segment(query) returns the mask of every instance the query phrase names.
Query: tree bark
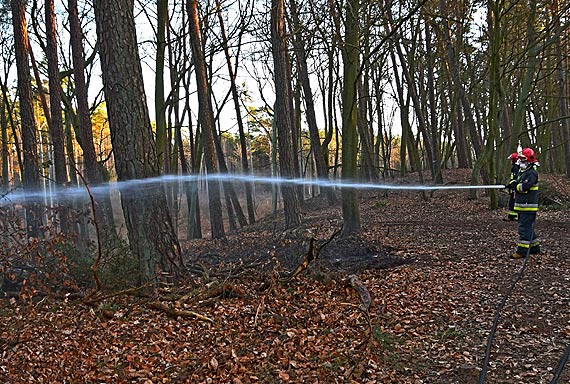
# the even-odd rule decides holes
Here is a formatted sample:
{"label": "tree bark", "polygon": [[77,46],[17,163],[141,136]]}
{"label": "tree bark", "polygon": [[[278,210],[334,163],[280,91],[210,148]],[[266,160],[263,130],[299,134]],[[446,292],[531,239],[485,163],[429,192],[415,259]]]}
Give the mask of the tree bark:
{"label": "tree bark", "polygon": [[[15,54],[18,80],[17,81],[20,98],[20,114],[22,134],[23,163],[22,176],[23,185],[26,192],[37,192],[40,188],[38,159],[37,152],[37,141],[32,92],[30,71],[29,64],[29,42],[26,23],[25,4],[25,0],[11,0],[12,20],[14,32],[14,38]],[[35,204],[27,201],[26,220],[28,232],[28,237],[40,237],[40,227],[42,223],[40,208]]]}
{"label": "tree bark", "polygon": [[56,22],[54,6],[54,0],[46,0],[45,8],[47,44],[47,58],[49,81],[50,105],[50,134],[52,141],[54,156],[54,160],[56,184],[63,187],[67,182],[67,174],[64,147],[64,137],[62,117],[61,94],[61,89],[58,59],[57,41]]}
{"label": "tree bark", "polygon": [[[0,147],[1,155],[2,169],[1,173],[0,192],[2,194],[8,191],[10,186],[9,174],[9,170],[8,166],[9,162],[8,137],[8,116],[12,113],[7,101],[4,97],[0,97],[0,108],[1,148]],[[4,82],[0,77],[0,89],[4,89]]]}
{"label": "tree bark", "polygon": [[166,140],[166,107],[164,91],[164,75],[165,55],[166,43],[165,39],[166,33],[166,27],[168,20],[168,0],[157,0],[156,4],[157,8],[157,40],[155,89],[155,104],[156,126],[156,137],[157,155],[160,168],[166,170],[169,165],[169,159],[165,159],[166,149],[166,145],[169,145]]}
{"label": "tree bark", "polygon": [[[360,0],[347,0],[345,18],[346,19],[344,44],[342,49],[343,65],[342,115],[342,182],[354,182],[357,175],[358,136],[357,131],[358,107],[357,99],[358,91],[359,49],[359,20]],[[360,230],[360,214],[358,192],[355,188],[342,188],[343,235],[344,238]]]}
{"label": "tree bark", "polygon": [[[95,0],[94,5],[97,35],[100,43],[100,56],[104,90],[106,99],[117,174],[120,181],[156,177],[160,174],[143,84],[141,64],[137,46],[132,0]],[[162,188],[144,189],[136,185],[121,192],[121,201],[128,231],[130,246],[139,260],[139,282],[154,281],[160,271],[175,272],[181,263],[180,245],[174,231],[165,196]]]}
{"label": "tree bark", "polygon": [[[50,110],[49,116],[46,116],[49,122],[48,126],[53,148],[55,178],[56,188],[59,189],[66,187],[68,180],[64,147],[64,136],[62,116],[61,80],[59,71],[57,41],[56,20],[54,6],[54,0],[46,0],[45,5],[46,35],[47,44],[46,49],[49,82]],[[59,206],[60,226],[63,232],[67,232],[70,228],[69,215],[69,210],[65,202]]]}
{"label": "tree bark", "polygon": [[568,91],[565,74],[563,66],[563,53],[561,40],[561,36],[563,32],[560,21],[561,13],[559,0],[552,0],[553,4],[554,20],[554,37],[557,62],[556,69],[556,77],[558,104],[560,114],[563,118],[560,122],[561,135],[563,142],[563,159],[566,176],[570,178],[570,125],[568,122]]}
{"label": "tree bark", "polygon": [[[295,158],[293,154],[292,127],[292,96],[289,58],[286,40],[284,0],[271,0],[271,41],[274,64],[274,80],[276,89],[275,112],[275,124],[278,134],[279,158],[279,167],[282,178],[291,178],[295,176]],[[281,186],[284,206],[286,227],[292,227],[301,223],[300,203],[294,186],[287,183]]]}
{"label": "tree bark", "polygon": [[[83,158],[87,181],[93,186],[101,185],[104,179],[101,172],[103,166],[98,163],[97,156],[93,139],[92,122],[91,123],[87,86],[85,76],[85,63],[83,45],[83,34],[78,13],[78,9],[77,0],[68,0],[68,6],[70,29],[70,42],[72,54],[73,72],[76,101],[77,103],[77,118],[76,122],[73,126],[75,131],[77,141],[83,152]],[[117,237],[113,214],[111,200],[110,196],[108,192],[104,192],[98,200],[97,209],[98,209],[97,216],[108,229],[111,238]]]}
{"label": "tree bark", "polygon": [[[464,117],[467,121],[472,144],[478,162],[483,161],[484,151],[482,142],[476,127],[471,105],[469,102],[460,76],[459,65],[457,61],[455,50],[452,44],[447,19],[444,19],[441,29],[435,29],[439,32],[446,49],[446,60],[450,73],[452,85],[461,102]],[[480,169],[483,180],[487,185],[490,181],[488,171],[482,167]],[[440,0],[440,9],[446,16],[445,3]]]}
{"label": "tree bark", "polygon": [[[209,175],[214,175],[218,173],[214,143],[215,128],[210,96],[210,90],[207,80],[206,65],[204,55],[202,51],[202,41],[196,0],[190,0],[188,4],[189,19],[190,25],[190,34],[197,84],[199,103],[199,119],[202,130],[202,142],[206,167]],[[213,239],[224,238],[225,234],[223,225],[219,181],[209,178],[208,183],[209,211],[210,211],[211,233]]]}
{"label": "tree bark", "polygon": [[[230,79],[230,85],[236,113],[239,135],[241,154],[241,159],[242,171],[245,176],[250,174],[245,132],[240,112],[240,100],[237,89],[236,82],[236,76],[232,67],[228,44],[227,37],[221,11],[221,6],[219,0],[216,0],[216,4],[218,9],[218,18],[220,25],[223,46]],[[245,187],[246,201],[249,223],[251,224],[255,223],[255,210],[253,200],[252,183],[247,181],[244,183]]]}
{"label": "tree bark", "polygon": [[443,178],[441,170],[439,142],[440,132],[437,127],[437,117],[436,106],[435,87],[434,64],[435,60],[434,55],[434,50],[432,46],[431,27],[427,22],[425,26],[427,61],[427,82],[429,105],[429,122],[431,137],[429,144],[432,148],[433,159],[431,164],[432,170],[433,182],[436,184],[443,184]]}

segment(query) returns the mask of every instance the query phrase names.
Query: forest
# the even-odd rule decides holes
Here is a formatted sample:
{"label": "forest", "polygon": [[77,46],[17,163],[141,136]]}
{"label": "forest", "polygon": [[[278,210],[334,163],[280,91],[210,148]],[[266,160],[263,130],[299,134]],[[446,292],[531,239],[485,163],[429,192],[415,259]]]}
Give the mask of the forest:
{"label": "forest", "polygon": [[[0,2],[0,166],[0,292],[5,299],[0,306],[2,359],[0,378],[7,382],[309,382],[482,383],[489,367],[490,382],[553,382],[570,377],[566,366],[570,342],[567,218],[570,202],[570,1],[566,0],[304,0],[138,0],[48,1],[4,0]],[[536,226],[545,250],[539,259],[527,256],[521,266],[504,257],[516,246],[517,224],[505,221],[512,153],[520,155],[525,147],[535,151],[540,178],[540,209]],[[529,284],[534,295],[516,298],[507,324],[491,327],[493,315],[511,280]],[[532,355],[543,340],[551,342],[542,356]],[[58,360],[80,367],[74,372]],[[182,338],[181,326],[193,328]],[[118,338],[110,343],[101,332]]]}

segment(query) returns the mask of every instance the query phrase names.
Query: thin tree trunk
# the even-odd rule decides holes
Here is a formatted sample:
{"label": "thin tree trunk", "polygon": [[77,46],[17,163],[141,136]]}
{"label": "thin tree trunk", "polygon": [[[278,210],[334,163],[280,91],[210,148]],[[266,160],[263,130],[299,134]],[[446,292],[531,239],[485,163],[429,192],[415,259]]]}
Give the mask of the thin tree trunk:
{"label": "thin tree trunk", "polygon": [[[84,70],[85,70],[85,63],[83,47],[83,34],[80,23],[78,12],[77,0],[68,0],[68,5],[70,28],[70,42],[72,54],[74,83],[77,106],[77,119],[76,124],[73,124],[77,141],[83,152],[83,158],[87,181],[93,186],[103,185],[102,167],[97,160],[97,156],[93,139],[93,135],[88,98],[88,93]],[[104,192],[98,198],[97,211],[97,216],[108,229],[107,233],[109,234],[111,240],[117,238],[116,227],[114,221],[110,193]],[[70,104],[69,111],[73,110]]]}
{"label": "thin tree trunk", "polygon": [[529,135],[526,129],[525,119],[525,115],[535,79],[536,71],[539,64],[538,58],[539,48],[535,30],[536,16],[536,0],[529,0],[530,8],[526,27],[527,31],[527,45],[526,50],[527,56],[525,66],[525,71],[524,76],[521,80],[522,84],[518,94],[513,116],[513,133],[510,138],[509,144],[509,148],[516,148],[518,144],[519,140],[530,145]]}
{"label": "thin tree trunk", "polygon": [[[358,111],[357,126],[360,139],[360,173],[366,181],[374,181],[378,179],[378,173],[374,163],[374,135],[369,121],[370,89],[370,67],[366,61],[358,80]],[[364,30],[360,32],[362,38],[361,49],[365,58],[370,58],[370,30]],[[366,9],[363,13],[364,21],[364,28],[368,28],[370,24],[370,16]]]}
{"label": "thin tree trunk", "polygon": [[[230,223],[232,219],[232,215],[236,215],[239,223],[241,227],[245,227],[247,224],[247,220],[243,211],[233,184],[229,181],[225,181],[222,183],[224,190],[224,192],[227,196],[226,201]],[[222,174],[229,174],[224,154],[221,143],[221,138],[215,130],[213,136],[218,163]],[[234,223],[232,229],[237,229]]]}
{"label": "thin tree trunk", "polygon": [[56,23],[54,7],[54,0],[47,0],[45,5],[46,21],[47,47],[50,101],[50,109],[51,115],[49,116],[50,126],[50,136],[51,136],[54,154],[54,161],[56,182],[60,187],[67,183],[67,175],[64,148],[64,139],[62,117],[60,76],[59,73],[57,44]]}
{"label": "thin tree trunk", "polygon": [[564,151],[563,152],[563,157],[565,172],[570,179],[570,125],[568,122],[568,89],[566,85],[565,73],[563,66],[564,61],[561,41],[562,29],[560,22],[560,5],[559,0],[552,0],[553,4],[554,20],[554,35],[556,55],[557,60],[556,71],[557,96],[559,101],[558,104],[560,116],[564,117],[560,121],[561,136],[562,138]]}
{"label": "thin tree trunk", "polygon": [[426,120],[422,106],[421,100],[410,69],[407,63],[408,63],[400,45],[396,43],[395,46],[403,76],[406,81],[417,120],[419,130],[423,138],[425,144],[424,148],[427,156],[427,160],[430,165],[430,171],[432,174],[432,180],[435,180],[432,164],[434,160],[434,156],[432,152],[431,142]]}
{"label": "thin tree trunk", "polygon": [[[56,188],[64,188],[68,182],[64,146],[64,135],[62,117],[61,92],[61,84],[58,61],[56,22],[54,6],[54,0],[46,0],[45,5],[46,35],[47,44],[46,51],[49,80],[50,108],[50,114],[46,116],[53,148],[55,178]],[[67,232],[70,226],[69,219],[69,210],[64,203],[59,207],[60,219],[60,225],[63,232]]]}
{"label": "thin tree trunk", "polygon": [[[483,161],[484,150],[483,145],[475,124],[473,113],[461,80],[459,69],[454,47],[451,42],[449,27],[447,23],[447,19],[443,19],[441,31],[438,27],[437,31],[441,33],[441,37],[445,45],[447,54],[446,57],[447,64],[450,72],[452,84],[461,102],[464,117],[467,121],[472,145],[478,162]],[[488,184],[490,182],[488,170],[479,166],[484,183]],[[442,12],[446,12],[445,3],[441,0],[440,1],[440,8]]]}
{"label": "thin tree trunk", "polygon": [[[2,97],[0,100],[0,116],[1,138],[1,149],[0,147],[2,166],[0,188],[0,193],[5,193],[10,189],[9,168],[8,166],[9,162],[8,137],[8,115],[12,113],[10,108],[6,100]],[[0,89],[3,89],[4,83],[0,77]]]}
{"label": "thin tree trunk", "polygon": [[377,179],[377,175],[374,166],[374,160],[373,156],[374,152],[373,147],[373,138],[369,130],[368,111],[369,91],[367,81],[366,83],[363,76],[358,81],[358,109],[357,128],[360,140],[360,178],[367,181],[372,181]]}
{"label": "thin tree trunk", "polygon": [[166,149],[165,146],[168,145],[166,139],[166,118],[165,114],[166,110],[165,106],[164,83],[165,50],[166,46],[165,36],[166,34],[166,27],[168,20],[168,0],[157,0],[156,4],[157,8],[157,47],[155,69],[156,69],[155,82],[155,103],[156,125],[156,138],[157,154],[160,170],[168,168],[169,163],[169,159],[165,158]]}
{"label": "thin tree trunk", "polygon": [[[207,81],[207,77],[205,59],[202,50],[201,35],[196,0],[190,0],[188,4],[189,19],[190,25],[190,34],[197,84],[199,103],[199,119],[202,130],[202,141],[205,159],[208,175],[214,175],[218,173],[218,167],[216,163],[214,141],[215,128],[210,96],[210,90]],[[216,239],[225,237],[222,215],[219,183],[216,179],[208,178],[208,184],[209,206],[212,238]]]}
{"label": "thin tree trunk", "polygon": [[[247,152],[247,146],[245,132],[242,119],[240,113],[240,100],[237,89],[236,82],[236,76],[232,67],[228,44],[227,37],[221,11],[221,6],[219,0],[216,0],[216,4],[218,9],[218,18],[220,25],[223,46],[230,79],[230,85],[236,113],[240,142],[242,171],[245,176],[250,174],[248,157]],[[255,223],[255,210],[253,202],[252,183],[247,181],[244,182],[245,188],[246,200],[249,222],[251,224]]]}
{"label": "thin tree trunk", "polygon": [[[274,73],[276,90],[275,115],[275,123],[278,134],[279,156],[279,167],[282,178],[293,178],[296,174],[296,163],[293,149],[292,126],[292,97],[289,58],[286,41],[284,0],[272,0],[271,19],[271,42],[275,69]],[[300,202],[294,186],[290,184],[283,184],[281,188],[283,199],[285,215],[285,223],[287,228],[297,226],[301,221]]]}
{"label": "thin tree trunk", "polygon": [[[11,0],[12,19],[14,34],[15,58],[16,58],[18,91],[20,96],[20,113],[22,133],[23,161],[22,178],[24,189],[28,192],[37,192],[40,188],[36,130],[34,113],[30,71],[29,66],[29,54],[30,50],[26,23],[25,4],[25,0]],[[31,204],[27,201],[26,218],[26,227],[28,230],[28,237],[40,237],[40,227],[42,224],[42,216],[39,207],[35,204]]]}
{"label": "thin tree trunk", "polygon": [[439,151],[439,141],[440,133],[437,127],[437,117],[435,92],[434,63],[434,57],[431,36],[431,27],[427,22],[425,27],[426,39],[426,51],[428,52],[427,61],[427,81],[429,104],[429,122],[431,135],[431,139],[429,145],[431,145],[433,157],[432,164],[432,168],[433,182],[436,184],[443,184],[443,178],[441,170]]}
{"label": "thin tree trunk", "polygon": [[[357,100],[358,92],[359,48],[359,38],[360,30],[359,26],[360,0],[348,0],[345,14],[346,20],[344,45],[342,49],[343,61],[342,119],[342,181],[347,182],[353,181],[357,175],[357,163],[358,141],[357,127],[358,111],[358,104]],[[357,190],[352,188],[344,188],[342,192],[343,231],[342,236],[346,237],[360,230],[360,210]]]}

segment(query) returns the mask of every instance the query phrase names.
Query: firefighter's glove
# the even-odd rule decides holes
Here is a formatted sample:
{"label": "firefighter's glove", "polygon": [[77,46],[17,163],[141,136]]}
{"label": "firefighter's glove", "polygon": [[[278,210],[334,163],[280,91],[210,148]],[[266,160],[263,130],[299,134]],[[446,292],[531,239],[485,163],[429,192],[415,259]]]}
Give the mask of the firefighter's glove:
{"label": "firefighter's glove", "polygon": [[511,191],[515,191],[516,189],[517,182],[518,181],[514,180],[512,181],[508,184],[506,186],[507,189]]}

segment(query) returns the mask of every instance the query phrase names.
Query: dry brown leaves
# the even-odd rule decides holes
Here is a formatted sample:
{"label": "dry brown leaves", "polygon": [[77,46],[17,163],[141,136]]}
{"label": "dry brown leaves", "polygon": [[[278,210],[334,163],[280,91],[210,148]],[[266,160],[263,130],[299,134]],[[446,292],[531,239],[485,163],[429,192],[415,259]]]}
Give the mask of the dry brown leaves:
{"label": "dry brown leaves", "polygon": [[[317,205],[308,211],[302,227],[290,232],[277,232],[273,224],[260,224],[229,239],[229,244],[200,242],[189,245],[189,254],[198,255],[211,271],[210,280],[198,278],[161,298],[162,305],[213,319],[212,323],[189,317],[150,308],[147,300],[120,296],[92,309],[75,302],[45,300],[32,304],[3,302],[0,306],[0,382],[230,383],[477,383],[495,310],[523,262],[508,259],[516,240],[516,224],[502,221],[506,211],[488,211],[486,199],[468,200],[465,192],[437,192],[426,202],[418,194],[401,192],[384,195],[363,193],[362,206],[363,231],[357,238],[330,243],[317,261],[295,280],[287,281],[286,275],[302,258],[311,237],[324,241],[340,226],[340,209]],[[508,300],[493,342],[486,383],[543,383],[551,381],[564,349],[570,342],[570,263],[567,231],[570,225],[567,211],[541,211],[536,225],[545,253],[530,259],[528,269]],[[351,262],[368,257],[372,261],[356,273],[373,298],[369,313],[361,311],[359,294],[347,283]],[[206,293],[215,284],[232,286],[240,295],[221,294],[213,299]],[[384,264],[372,262],[387,257],[401,262]],[[570,381],[570,367],[566,367],[560,382]]]}

